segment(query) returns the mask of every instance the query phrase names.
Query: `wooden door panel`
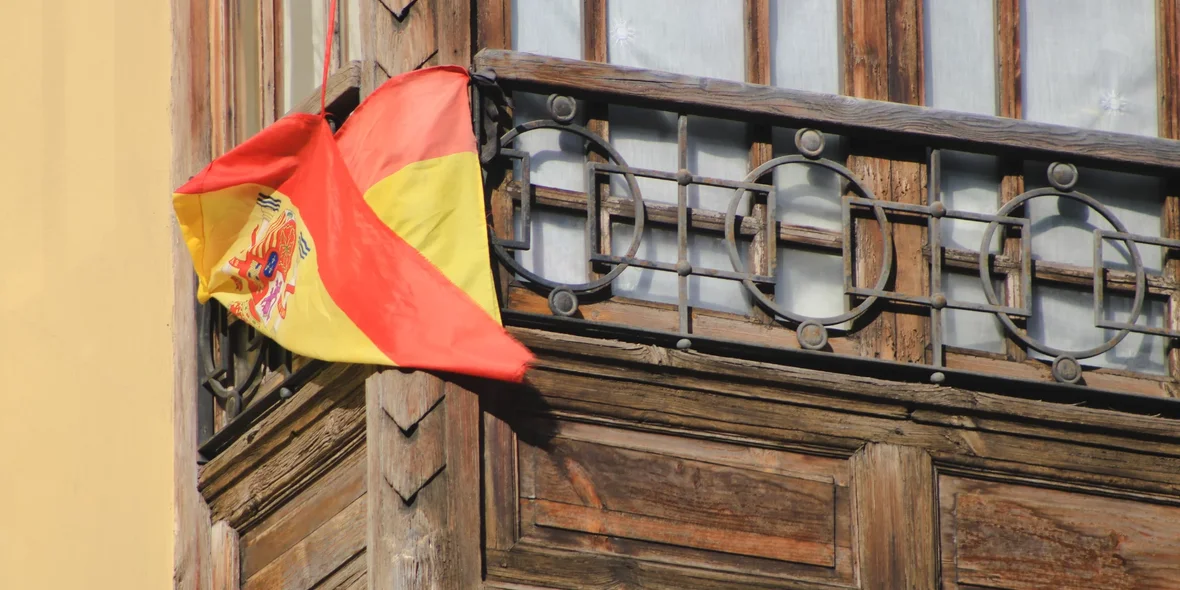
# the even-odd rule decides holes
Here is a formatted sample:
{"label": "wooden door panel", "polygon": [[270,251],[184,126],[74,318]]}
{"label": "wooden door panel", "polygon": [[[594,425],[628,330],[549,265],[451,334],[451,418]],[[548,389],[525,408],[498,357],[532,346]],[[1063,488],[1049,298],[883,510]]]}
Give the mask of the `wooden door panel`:
{"label": "wooden door panel", "polygon": [[945,475],[939,479],[944,588],[993,588],[1009,590],[1030,590],[1042,588],[1165,589],[1180,588],[1180,508],[1018,485],[983,482]]}

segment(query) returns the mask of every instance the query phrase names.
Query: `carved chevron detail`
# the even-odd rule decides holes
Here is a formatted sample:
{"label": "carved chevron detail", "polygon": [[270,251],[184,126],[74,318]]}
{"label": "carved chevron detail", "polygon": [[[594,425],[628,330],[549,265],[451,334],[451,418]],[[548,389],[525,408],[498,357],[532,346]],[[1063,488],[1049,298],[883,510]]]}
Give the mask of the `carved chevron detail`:
{"label": "carved chevron detail", "polygon": [[384,7],[391,12],[396,19],[400,21],[404,19],[410,7],[411,7],[415,4],[417,0],[379,0]]}
{"label": "carved chevron detail", "polygon": [[447,463],[446,442],[447,430],[444,382],[426,373],[413,372],[388,371],[373,377],[370,383],[371,392],[376,396],[380,411],[372,413],[371,418],[378,421],[376,431],[375,450],[380,458],[380,472],[382,477],[406,505],[412,504],[419,492],[444,470]]}

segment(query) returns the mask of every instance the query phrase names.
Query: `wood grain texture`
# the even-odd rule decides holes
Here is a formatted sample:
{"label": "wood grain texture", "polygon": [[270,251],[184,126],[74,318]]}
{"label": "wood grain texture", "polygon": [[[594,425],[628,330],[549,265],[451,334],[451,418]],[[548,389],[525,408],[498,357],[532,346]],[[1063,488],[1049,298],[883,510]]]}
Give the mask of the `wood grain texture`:
{"label": "wood grain texture", "polygon": [[240,590],[239,535],[226,521],[218,521],[212,527],[211,539],[212,571],[212,590]]}
{"label": "wood grain texture", "polygon": [[[209,510],[197,489],[198,476],[197,455],[197,386],[195,294],[195,280],[188,251],[174,218],[171,222],[171,264],[173,275],[172,354],[173,491],[173,511],[176,528],[173,551],[173,585],[178,590],[210,590],[211,580]],[[172,63],[175,71],[186,72],[171,78],[171,99],[172,155],[170,178],[173,186],[181,186],[209,162],[212,154],[209,65],[209,6],[207,0],[171,0],[172,44]]]}
{"label": "wood grain texture", "polygon": [[[1157,82],[1160,98],[1158,108],[1160,137],[1172,139],[1180,138],[1180,0],[1157,0]],[[1164,185],[1165,196],[1161,214],[1162,219],[1161,236],[1171,239],[1180,239],[1180,184],[1173,180]],[[1167,299],[1166,325],[1173,330],[1180,330],[1180,295],[1173,289]],[[1168,351],[1169,374],[1174,381],[1169,390],[1173,396],[1180,395],[1180,387],[1175,383],[1180,377],[1180,347],[1172,347]],[[1171,281],[1180,280],[1180,258],[1173,252],[1168,252],[1165,259],[1163,275]]]}
{"label": "wood grain texture", "polygon": [[521,447],[521,467],[532,484],[532,498],[521,501],[531,504],[535,525],[707,550],[830,567],[835,567],[835,482],[763,473],[747,468],[726,466],[618,446],[559,438],[547,453],[532,447]]}
{"label": "wood grain texture", "polygon": [[942,558],[942,586],[948,590],[979,587],[1024,590],[1050,587],[1064,589],[1159,589],[1180,588],[1180,508],[1141,504],[1081,494],[943,476],[939,480]]}
{"label": "wood grain texture", "polygon": [[[909,144],[988,153],[1001,153],[1028,159],[1061,158],[1082,165],[1167,174],[1180,168],[1180,142],[1170,140],[1016,120],[779,88],[513,52],[485,49],[475,56],[476,68],[493,67],[500,81],[525,90],[564,90],[576,96],[635,106],[679,110],[689,114],[746,120],[761,124],[770,123],[786,127],[815,126],[832,133],[869,137],[886,137]],[[883,56],[868,52],[851,66],[865,69],[865,79],[880,79]]]}
{"label": "wood grain texture", "polygon": [[347,458],[286,503],[271,515],[261,521],[242,534],[242,576],[249,578],[279,557],[364,495],[366,483],[365,478],[366,446],[361,446]]}
{"label": "wood grain texture", "polygon": [[[374,375],[365,383],[367,436],[370,443],[366,471],[369,484],[367,511],[367,576],[369,588],[477,588],[480,579],[479,452],[479,403],[475,394],[432,375],[389,370]],[[402,430],[391,417],[391,408],[421,394],[421,389],[434,390],[446,388],[441,401],[431,406],[409,431]]]}
{"label": "wood grain texture", "polygon": [[[995,10],[996,20],[996,79],[999,116],[1022,120],[1022,68],[1020,24],[1021,9],[1019,0],[996,0]],[[1000,163],[1002,175],[1000,187],[1000,200],[1002,206],[1024,192],[1023,160],[1004,158]],[[1021,293],[1032,285],[1022,285],[1020,273],[1011,273],[1004,276],[1004,301],[1010,305],[1021,300]],[[1025,361],[1028,353],[1022,344],[1008,337],[1005,341],[1005,353],[1011,361]],[[1010,236],[1004,240],[1003,249],[1005,256],[1017,260],[1020,255],[1020,236]],[[1023,329],[1025,322],[1019,319],[1017,325]],[[1043,276],[1037,271],[1037,277]]]}
{"label": "wood grain texture", "polygon": [[433,0],[436,4],[437,38],[438,64],[443,65],[457,65],[467,68],[471,66],[473,46],[472,42],[473,36],[472,32],[471,13],[473,2],[469,0]]}
{"label": "wood grain texture", "polygon": [[887,444],[868,444],[852,457],[853,486],[857,524],[856,539],[860,557],[861,588],[867,589],[935,589],[938,583],[937,530],[935,479],[932,458],[920,448]]}
{"label": "wood grain texture", "polygon": [[[348,114],[359,102],[359,94],[361,83],[361,61],[349,63],[332,73],[328,80],[325,101],[328,112],[340,115]],[[318,114],[320,110],[321,98],[321,87],[317,86],[315,90],[290,108],[286,114],[301,113]]]}
{"label": "wood grain texture", "polygon": [[242,586],[242,590],[308,590],[316,587],[322,581],[365,551],[365,515],[366,499],[362,496],[321,526],[313,531],[262,569],[247,579]]}
{"label": "wood grain texture", "polygon": [[244,531],[282,506],[290,499],[364,444],[364,379],[374,370],[370,367],[334,363],[314,377],[290,399],[279,405],[224,451],[206,465],[201,475],[200,488],[210,505],[216,518],[228,520],[233,527]]}
{"label": "wood grain texture", "polygon": [[[866,441],[924,447],[941,466],[971,471],[989,469],[1029,478],[1049,480],[1057,485],[1098,487],[1116,493],[1169,501],[1180,481],[1179,445],[1174,420],[977,392],[959,388],[915,383],[903,383],[708,355],[637,344],[614,343],[514,328],[511,332],[540,358],[529,378],[551,410],[652,428],[695,431],[697,437],[718,433],[785,449],[812,445],[851,454]],[[911,408],[938,409],[964,418],[959,425],[919,424],[908,419]],[[1035,437],[1004,422],[1019,423],[1038,430]],[[1005,418],[995,422],[977,419],[990,414]]]}

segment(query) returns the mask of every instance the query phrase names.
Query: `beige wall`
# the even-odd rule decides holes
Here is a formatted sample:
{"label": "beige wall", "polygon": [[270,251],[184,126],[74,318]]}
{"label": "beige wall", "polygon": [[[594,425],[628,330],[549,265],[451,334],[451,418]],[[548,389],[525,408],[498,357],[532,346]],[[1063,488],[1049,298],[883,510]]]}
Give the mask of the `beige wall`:
{"label": "beige wall", "polygon": [[0,299],[0,588],[7,590],[108,588],[157,590],[172,586],[172,377],[169,141],[170,46],[169,2],[161,0],[76,0],[2,3],[3,32],[0,36]]}

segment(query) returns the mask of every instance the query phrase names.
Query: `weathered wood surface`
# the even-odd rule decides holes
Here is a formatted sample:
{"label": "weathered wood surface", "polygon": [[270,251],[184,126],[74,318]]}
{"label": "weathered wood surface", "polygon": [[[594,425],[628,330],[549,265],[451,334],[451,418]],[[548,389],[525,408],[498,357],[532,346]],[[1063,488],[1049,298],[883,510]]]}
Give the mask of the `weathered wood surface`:
{"label": "weathered wood surface", "polygon": [[[1150,495],[1172,496],[1180,482],[1180,433],[1173,420],[1005,396],[921,383],[904,383],[762,363],[643,345],[603,341],[515,328],[511,332],[540,356],[530,379],[551,410],[584,414],[603,421],[618,420],[695,432],[697,437],[718,433],[787,446],[803,445],[854,451],[867,441],[917,446],[926,449],[940,465],[971,469],[989,469],[1060,482],[1133,490]],[[932,410],[956,417],[946,424],[920,422],[910,418],[915,409]]]}
{"label": "weathered wood surface", "polygon": [[871,443],[858,451],[852,458],[854,500],[857,523],[856,543],[860,557],[861,588],[868,590],[921,589],[935,590],[938,583],[937,522],[934,468],[930,456],[920,448]]}
{"label": "weathered wood surface", "polygon": [[[173,510],[176,529],[173,552],[173,585],[178,590],[210,590],[211,580],[209,510],[197,489],[197,403],[198,399],[196,349],[195,278],[191,270],[191,259],[176,221],[171,222],[171,267],[173,271],[172,355],[173,491]],[[171,101],[172,155],[170,178],[172,186],[181,186],[207,164],[212,154],[209,65],[209,6],[207,0],[171,0],[172,44],[171,51],[174,70],[186,74],[173,76],[171,82]]]}
{"label": "weathered wood surface", "polygon": [[246,580],[242,586],[242,590],[308,590],[319,587],[320,583],[342,567],[363,557],[366,548],[365,527],[367,498],[361,497],[312,532]]}
{"label": "weathered wood surface", "polygon": [[[355,61],[347,64],[330,75],[327,84],[327,92],[325,102],[328,111],[332,113],[349,112],[359,103],[361,80],[361,62]],[[319,114],[321,102],[321,87],[317,86],[314,91],[289,109],[287,114],[296,113]]]}
{"label": "weathered wood surface", "polygon": [[427,373],[389,370],[371,376],[366,383],[366,414],[368,447],[367,476],[367,542],[368,586],[375,589],[476,588],[480,580],[479,447],[479,408],[476,394]]}
{"label": "weathered wood surface", "polygon": [[362,445],[349,456],[269,516],[242,534],[242,576],[249,578],[282,555],[364,495],[366,487],[365,479],[366,447]]}
{"label": "weathered wood surface", "polygon": [[942,558],[942,587],[948,590],[979,587],[1018,590],[1051,589],[1159,589],[1180,588],[1180,509],[1008,484],[998,484],[944,476],[939,481]]}
{"label": "weathered wood surface", "polygon": [[212,590],[240,590],[239,534],[225,521],[219,521],[213,524],[211,536],[212,573]]}
{"label": "weathered wood surface", "polygon": [[365,431],[363,385],[372,368],[358,365],[336,364],[329,366],[287,400],[253,426],[241,437],[206,465],[201,474],[200,489],[210,506],[215,518],[227,520],[238,530],[245,531],[277,509],[362,445]]}
{"label": "weathered wood surface", "polygon": [[677,110],[691,114],[746,119],[789,127],[814,125],[832,133],[886,137],[925,146],[989,153],[1003,153],[1029,159],[1064,159],[1079,164],[1168,174],[1180,168],[1180,142],[1169,140],[965,113],[690,76],[485,48],[475,56],[475,67],[495,69],[498,79],[528,90],[543,87],[614,103]]}

